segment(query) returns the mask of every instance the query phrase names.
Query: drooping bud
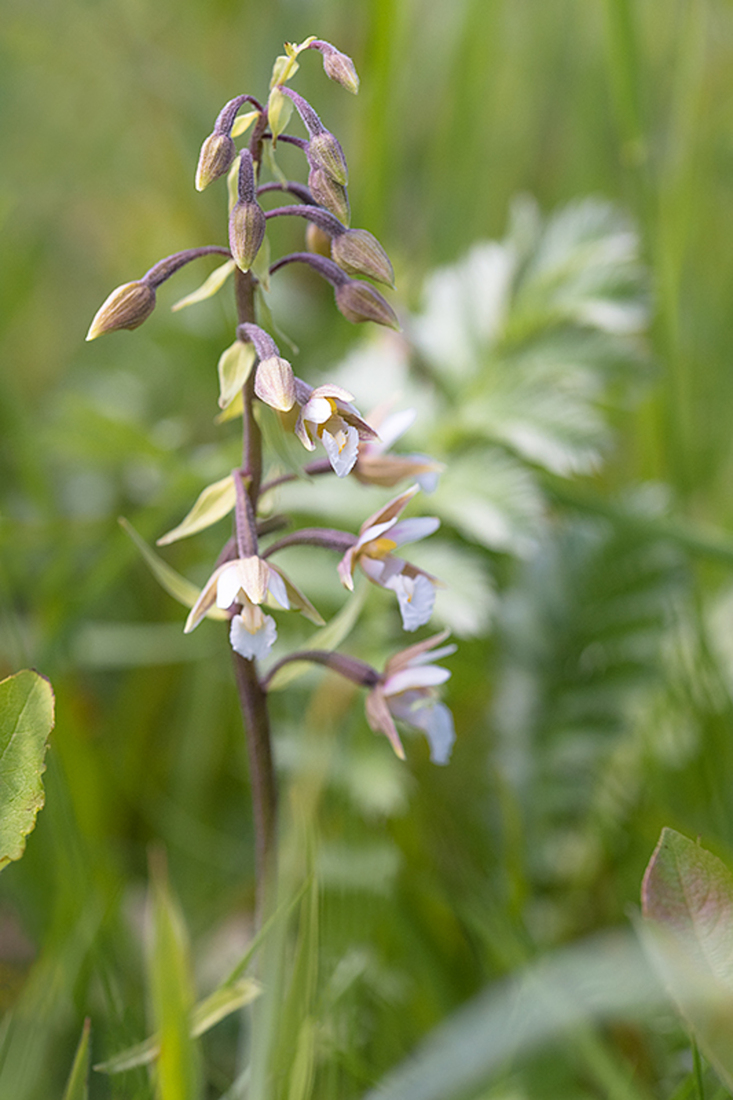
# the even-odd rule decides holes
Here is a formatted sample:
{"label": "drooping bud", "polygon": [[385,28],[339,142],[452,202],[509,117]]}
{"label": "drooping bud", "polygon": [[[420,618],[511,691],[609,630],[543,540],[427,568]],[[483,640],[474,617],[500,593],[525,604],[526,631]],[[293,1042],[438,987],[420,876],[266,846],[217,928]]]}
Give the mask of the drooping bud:
{"label": "drooping bud", "polygon": [[326,257],[330,257],[331,253],[331,242],[332,238],[319,226],[313,222],[309,222],[306,232],[306,247],[309,252]]}
{"label": "drooping bud", "polygon": [[320,168],[330,176],[332,180],[344,186],[348,183],[348,170],[345,157],[341,146],[336,137],[328,131],[324,129],[310,138],[307,149],[308,161],[312,168]]}
{"label": "drooping bud", "polygon": [[154,288],[144,281],[138,280],[119,286],[110,294],[95,315],[85,339],[90,341],[105,333],[122,329],[135,329],[145,321],[155,308],[156,296]]}
{"label": "drooping bud", "polygon": [[231,211],[229,218],[229,239],[232,255],[239,268],[245,272],[250,269],[258,253],[265,235],[266,225],[265,215],[256,198],[253,159],[248,149],[241,152],[238,182],[238,199]]}
{"label": "drooping bud", "polygon": [[329,78],[333,80],[355,95],[359,89],[359,78],[356,72],[354,64],[350,57],[337,49],[329,43],[321,40],[314,40],[308,48],[317,50],[322,54],[324,70]]}
{"label": "drooping bud", "polygon": [[349,229],[332,239],[331,254],[336,263],[349,274],[367,276],[390,286],[394,286],[394,273],[388,256],[378,240],[368,231],[361,229]]}
{"label": "drooping bud", "polygon": [[362,281],[349,280],[335,288],[335,298],[338,309],[352,323],[371,321],[398,330],[400,326],[396,315],[386,300],[372,285]]}
{"label": "drooping bud", "polygon": [[350,219],[350,209],[346,188],[337,182],[323,170],[319,168],[311,168],[308,179],[308,186],[311,194],[316,203],[335,215],[343,224],[348,226]]}
{"label": "drooping bud", "polygon": [[295,402],[295,382],[291,364],[286,360],[276,355],[260,361],[256,374],[254,388],[256,395],[264,402],[277,411],[287,412],[292,408]]}
{"label": "drooping bud", "polygon": [[234,142],[229,134],[215,131],[207,137],[202,146],[196,171],[195,186],[197,191],[202,191],[212,182],[228,171],[236,157],[236,148]]}

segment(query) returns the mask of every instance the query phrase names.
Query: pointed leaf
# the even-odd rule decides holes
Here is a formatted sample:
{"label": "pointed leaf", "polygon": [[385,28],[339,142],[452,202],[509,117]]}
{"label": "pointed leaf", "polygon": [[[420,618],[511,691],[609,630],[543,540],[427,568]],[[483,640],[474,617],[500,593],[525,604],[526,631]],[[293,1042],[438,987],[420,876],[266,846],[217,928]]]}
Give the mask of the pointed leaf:
{"label": "pointed leaf", "polygon": [[91,1022],[88,1017],[84,1022],[81,1037],[77,1049],[69,1078],[63,1096],[63,1100],[87,1100],[88,1096],[89,1042]]}
{"label": "pointed leaf", "polygon": [[10,861],[19,859],[24,852],[27,835],[34,829],[37,814],[44,804],[44,792],[41,777],[45,769],[44,758],[49,735],[54,725],[54,696],[49,682],[33,670],[24,670],[0,682],[0,870]]}
{"label": "pointed leaf", "polygon": [[236,268],[235,260],[229,260],[213,271],[199,288],[176,302],[172,307],[172,311],[178,311],[214,296],[225,284],[229,277]]}
{"label": "pointed leaf", "polygon": [[234,507],[236,499],[236,492],[232,474],[210,485],[204,489],[183,521],[173,529],[157,540],[157,546],[163,546],[196,533],[209,527],[228,514]]}
{"label": "pointed leaf", "polygon": [[276,143],[277,139],[285,130],[290,120],[293,109],[293,102],[289,97],[284,95],[277,84],[271,90],[268,101],[268,119],[273,137],[273,143]]}
{"label": "pointed leaf", "polygon": [[645,874],[642,889],[643,915],[659,933],[653,955],[680,1011],[697,1037],[701,1048],[727,1087],[733,1089],[733,874],[717,857],[674,830],[665,827]]}
{"label": "pointed leaf", "polygon": [[[190,1033],[192,1037],[199,1037],[229,1015],[255,999],[261,993],[261,985],[254,979],[249,978],[223,985],[196,1005],[190,1017]],[[157,1058],[160,1052],[160,1040],[157,1034],[95,1066],[95,1070],[112,1075],[143,1065],[149,1064]]]}
{"label": "pointed leaf", "polygon": [[231,134],[232,138],[238,137],[245,133],[253,122],[258,118],[259,112],[254,110],[237,117],[234,122],[232,127]]}
{"label": "pointed leaf", "polygon": [[[124,517],[120,517],[118,521],[122,527],[137,547],[146,563],[155,577],[164,589],[175,599],[183,605],[189,608],[193,607],[199,596],[199,589],[162,560],[147,544],[129,522]],[[208,617],[222,620],[227,618],[226,613],[213,606],[207,613]]]}
{"label": "pointed leaf", "polygon": [[265,292],[269,292],[270,288],[270,277],[271,249],[269,239],[265,236],[256,257],[251,269],[258,282],[258,286]]}
{"label": "pointed leaf", "polygon": [[244,408],[242,391],[240,390],[228,406],[220,412],[214,418],[214,423],[218,425],[243,415]]}
{"label": "pointed leaf", "polygon": [[251,343],[247,343],[237,340],[221,354],[218,364],[218,371],[220,387],[219,407],[223,409],[227,407],[241,390],[248,378],[254,364],[256,356],[254,347]]}

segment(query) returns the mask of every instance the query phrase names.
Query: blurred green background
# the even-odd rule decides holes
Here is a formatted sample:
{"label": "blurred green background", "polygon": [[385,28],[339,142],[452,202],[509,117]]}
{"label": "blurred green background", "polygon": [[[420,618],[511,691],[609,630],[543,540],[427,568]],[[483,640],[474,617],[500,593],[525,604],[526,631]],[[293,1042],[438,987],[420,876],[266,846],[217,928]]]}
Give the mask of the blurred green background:
{"label": "blurred green background", "polygon": [[[625,921],[661,826],[672,825],[725,852],[733,851],[730,569],[733,565],[730,328],[733,293],[733,90],[733,10],[727,0],[338,0],[182,0],[0,0],[0,676],[32,666],[51,678],[58,700],[43,810],[24,859],[0,878],[0,1010],[6,1011],[0,1093],[20,1099],[60,1095],[84,1015],[92,1015],[95,1061],[146,1034],[145,970],[140,935],[149,846],[163,844],[193,944],[199,990],[211,989],[251,933],[253,853],[246,761],[225,636],[209,623],[184,640],[182,610],[158,587],[116,521],[125,514],[150,543],[180,520],[199,491],[237,462],[237,430],[215,425],[217,356],[232,340],[233,313],[225,295],[180,314],[166,308],[204,277],[188,270],[161,290],[159,309],[142,329],[84,344],[88,322],[108,292],[176,250],[225,240],[225,189],[193,190],[197,150],[224,102],[242,91],[265,97],[272,64],[283,43],[317,33],[353,57],[363,85],[356,99],[326,81],[317,54],[306,55],[294,84],[342,141],[349,163],[353,225],[371,228],[394,259],[398,290],[392,299],[406,319],[429,310],[421,288],[434,267],[458,261],[476,241],[504,238],[514,196],[532,195],[544,216],[585,195],[613,203],[635,226],[646,276],[634,273],[635,291],[650,317],[634,352],[607,347],[599,358],[639,360],[634,384],[608,370],[594,399],[609,433],[602,461],[555,469],[491,427],[474,463],[473,498],[490,489],[497,455],[516,463],[543,519],[528,542],[492,540],[442,513],[444,559],[477,593],[448,690],[459,740],[450,768],[434,769],[416,739],[405,767],[367,730],[358,693],[316,674],[273,701],[287,831],[309,836],[309,859],[319,870],[316,1096],[359,1096],[470,995],[549,948]],[[632,1075],[641,1096],[669,1096],[688,1079],[684,1037],[666,1015],[509,1067],[491,1097],[620,1096]],[[276,317],[300,348],[296,369],[309,379],[325,378],[364,338],[334,311],[331,294],[308,275],[293,275],[272,293]],[[470,466],[474,434],[449,350],[442,370],[418,338],[412,376],[400,375],[404,404],[427,402],[431,414],[412,446]],[[349,650],[377,662],[403,643],[397,620],[373,592]],[[205,1055],[211,1097],[222,1095],[237,1071],[237,1032],[231,1021],[212,1034]],[[177,570],[202,583],[226,535],[222,526],[165,553]],[[298,558],[298,580],[329,617],[344,601],[326,567]],[[93,1096],[151,1096],[141,1071],[92,1085]],[[474,363],[470,393],[483,393],[501,356]],[[277,227],[272,248],[293,247],[291,227]],[[299,162],[285,149],[280,163],[294,173]]]}

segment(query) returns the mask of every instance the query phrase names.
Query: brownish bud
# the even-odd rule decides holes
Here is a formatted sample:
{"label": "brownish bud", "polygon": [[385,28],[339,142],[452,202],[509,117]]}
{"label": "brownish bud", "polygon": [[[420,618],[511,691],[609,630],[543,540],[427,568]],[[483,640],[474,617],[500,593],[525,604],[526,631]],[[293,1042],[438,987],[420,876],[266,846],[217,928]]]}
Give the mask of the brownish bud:
{"label": "brownish bud", "polygon": [[370,232],[362,229],[349,229],[332,239],[331,254],[335,262],[350,275],[363,275],[390,286],[394,285],[394,274],[390,260],[380,243]]}
{"label": "brownish bud", "polygon": [[95,315],[85,339],[92,340],[105,333],[122,329],[134,329],[143,323],[156,307],[156,291],[146,282],[139,280],[119,286],[110,294]]}
{"label": "brownish bud", "polygon": [[331,237],[319,226],[313,222],[309,222],[306,231],[306,247],[309,252],[326,257],[330,257],[331,253]]}
{"label": "brownish bud", "polygon": [[239,268],[245,272],[251,268],[264,239],[266,228],[266,221],[264,212],[257,202],[244,202],[240,200],[233,206],[229,219],[229,241],[232,255]]}
{"label": "brownish bud", "polygon": [[324,70],[328,77],[338,83],[347,90],[356,95],[359,89],[359,78],[352,59],[334,47],[327,49],[321,48]]}
{"label": "brownish bud", "polygon": [[276,355],[262,360],[257,367],[254,389],[257,396],[264,402],[277,411],[286,412],[292,408],[295,402],[295,382],[291,364],[286,360]]}
{"label": "brownish bud", "polygon": [[389,304],[379,292],[370,284],[361,281],[349,280],[335,288],[335,298],[338,309],[352,323],[371,321],[398,330],[400,326],[396,315]]}
{"label": "brownish bud", "polygon": [[310,137],[307,149],[307,154],[310,165],[316,168],[320,168],[325,172],[336,182],[344,187],[348,182],[348,170],[344,154],[339,142],[333,134],[324,129]]}
{"label": "brownish bud", "polygon": [[234,142],[229,134],[215,131],[207,137],[201,148],[195,179],[195,186],[197,191],[202,191],[213,181],[228,172],[236,156],[236,150]]}
{"label": "brownish bud", "polygon": [[350,209],[346,188],[337,182],[323,170],[319,168],[311,168],[308,179],[308,186],[313,198],[318,205],[322,206],[336,217],[345,225],[349,225],[350,217]]}

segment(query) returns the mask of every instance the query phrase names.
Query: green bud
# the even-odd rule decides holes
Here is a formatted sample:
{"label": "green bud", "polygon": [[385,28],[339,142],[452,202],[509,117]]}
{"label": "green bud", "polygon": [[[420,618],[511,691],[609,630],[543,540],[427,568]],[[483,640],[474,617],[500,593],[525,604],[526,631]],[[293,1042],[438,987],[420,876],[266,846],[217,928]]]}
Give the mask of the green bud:
{"label": "green bud", "polygon": [[134,329],[143,323],[156,307],[156,292],[148,283],[139,280],[119,286],[110,294],[95,315],[85,339],[90,341],[105,333],[122,329]]}
{"label": "green bud", "polygon": [[240,200],[233,206],[229,219],[229,241],[232,255],[239,268],[245,272],[251,268],[264,239],[266,227],[265,214],[257,202],[244,202]]}
{"label": "green bud", "polygon": [[346,318],[353,323],[372,321],[399,331],[399,322],[392,308],[380,293],[370,284],[360,281],[350,280],[336,287],[335,296],[337,307]]}
{"label": "green bud", "polygon": [[306,231],[305,239],[306,247],[309,252],[317,255],[321,255],[327,258],[331,256],[331,246],[332,238],[327,232],[314,222],[309,222]]}
{"label": "green bud", "polygon": [[345,158],[340,144],[334,135],[324,129],[310,137],[307,149],[308,160],[311,167],[320,168],[325,172],[336,182],[344,187],[348,182],[348,170]]}
{"label": "green bud", "polygon": [[229,134],[214,131],[204,142],[201,149],[195,179],[195,186],[197,191],[203,191],[209,184],[228,171],[236,156],[236,150],[234,142]]}
{"label": "green bud", "polygon": [[310,170],[308,181],[308,186],[315,202],[336,216],[344,225],[348,225],[350,220],[350,210],[347,192],[345,187],[338,183],[322,169],[315,167]]}
{"label": "green bud", "polygon": [[331,254],[335,262],[350,275],[363,275],[390,286],[394,285],[394,274],[389,258],[379,242],[370,232],[360,229],[349,229],[332,239]]}

